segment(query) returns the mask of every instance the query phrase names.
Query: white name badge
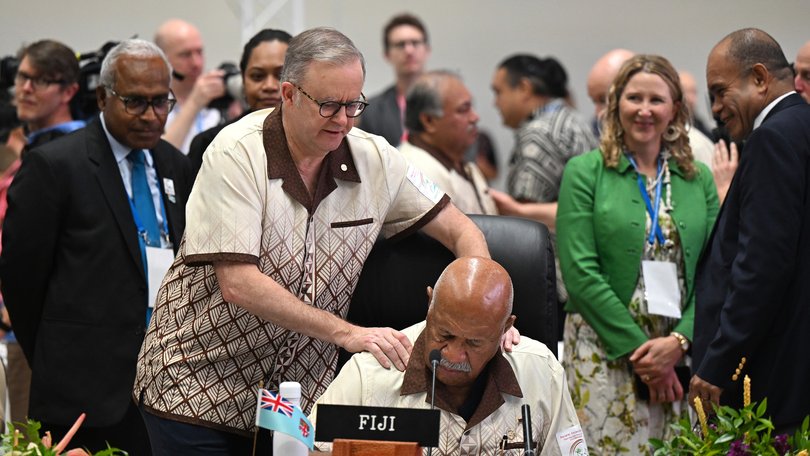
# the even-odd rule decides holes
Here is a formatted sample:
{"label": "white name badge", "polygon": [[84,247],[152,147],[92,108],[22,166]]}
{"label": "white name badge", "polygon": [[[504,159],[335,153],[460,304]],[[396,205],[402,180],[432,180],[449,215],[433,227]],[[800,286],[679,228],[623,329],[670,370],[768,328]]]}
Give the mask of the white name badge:
{"label": "white name badge", "polygon": [[566,456],[568,455],[587,456],[589,455],[583,432],[580,426],[577,425],[559,432],[556,435],[557,442],[560,449],[561,454]]}
{"label": "white name badge", "polygon": [[406,175],[409,181],[427,198],[437,204],[445,194],[441,189],[417,168],[409,164]]}
{"label": "white name badge", "polygon": [[645,288],[645,296],[647,303],[647,310],[648,314],[659,315],[679,319],[681,315],[680,305],[681,301],[681,293],[678,285],[677,270],[676,264],[672,262],[656,261],[645,261],[642,261],[642,270]]}
{"label": "white name badge", "polygon": [[150,308],[154,308],[158,291],[163,279],[174,260],[174,251],[170,248],[162,248],[146,246],[146,252],[148,267],[148,283],[149,287],[148,298],[148,303]]}

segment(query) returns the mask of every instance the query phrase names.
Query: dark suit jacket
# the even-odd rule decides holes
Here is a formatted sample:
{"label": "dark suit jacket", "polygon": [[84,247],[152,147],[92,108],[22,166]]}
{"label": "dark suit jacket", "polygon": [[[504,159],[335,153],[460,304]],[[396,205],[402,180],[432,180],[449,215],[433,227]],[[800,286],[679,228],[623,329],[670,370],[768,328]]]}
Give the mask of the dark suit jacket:
{"label": "dark suit jacket", "polygon": [[[118,166],[99,120],[95,120],[86,127],[27,153],[9,191],[9,207],[3,233],[3,248],[0,272],[3,293],[18,340],[33,370],[28,416],[53,423],[69,425],[83,412],[87,412],[87,426],[110,426],[120,421],[130,402],[138,353],[146,330],[147,285],[134,222]],[[187,158],[168,143],[161,141],[151,152],[162,188],[164,177],[174,180],[176,202],[170,201],[162,190],[171,239],[175,247],[179,245],[185,225],[185,206],[192,183]]]}
{"label": "dark suit jacket", "polygon": [[189,160],[193,176],[197,175],[202,165],[203,155],[207,148],[223,128],[233,122],[228,123],[215,126],[200,133],[195,136],[190,143],[189,152],[187,156]]}
{"label": "dark suit jacket", "polygon": [[369,100],[369,105],[361,115],[358,127],[367,132],[382,136],[394,147],[398,147],[403,133],[402,122],[402,118],[396,98],[396,86],[391,86],[383,92]]}
{"label": "dark suit jacket", "polygon": [[[693,347],[693,368],[701,378],[724,389],[720,403],[741,406],[743,377],[747,374],[752,381],[752,401],[768,398],[768,411],[777,427],[796,424],[810,411],[810,345],[807,340],[810,329],[810,108],[799,95],[793,94],[778,103],[760,126],[749,137],[742,152],[739,165],[705,252],[697,269],[695,331]],[[743,366],[736,382],[731,378],[741,362]]]}
{"label": "dark suit jacket", "polygon": [[210,128],[194,136],[190,144],[189,151],[187,156],[190,162],[191,170],[195,179],[201,167],[204,154],[208,147],[219,133],[227,126],[240,120],[253,111],[246,111],[236,118],[222,124]]}

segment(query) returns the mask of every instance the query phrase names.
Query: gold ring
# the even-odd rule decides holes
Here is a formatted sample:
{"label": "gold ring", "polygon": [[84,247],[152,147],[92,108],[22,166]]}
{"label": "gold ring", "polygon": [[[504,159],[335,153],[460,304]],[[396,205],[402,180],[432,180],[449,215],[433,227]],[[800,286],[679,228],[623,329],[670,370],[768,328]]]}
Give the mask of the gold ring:
{"label": "gold ring", "polygon": [[643,378],[644,381],[646,382],[650,381],[651,378],[650,375],[644,375]]}

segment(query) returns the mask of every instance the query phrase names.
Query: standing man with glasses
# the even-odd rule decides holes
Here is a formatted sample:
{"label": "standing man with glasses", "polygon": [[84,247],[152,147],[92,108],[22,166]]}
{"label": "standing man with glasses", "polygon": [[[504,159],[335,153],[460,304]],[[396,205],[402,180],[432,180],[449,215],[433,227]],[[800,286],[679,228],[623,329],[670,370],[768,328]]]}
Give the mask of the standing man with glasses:
{"label": "standing man with glasses", "polygon": [[[79,65],[74,51],[62,43],[51,40],[40,40],[25,47],[18,53],[19,65],[15,79],[14,92],[17,116],[23,124],[24,141],[8,143],[18,158],[0,175],[0,227],[4,221],[7,205],[6,192],[20,165],[19,156],[26,150],[39,146],[84,126],[84,121],[73,120],[69,105],[78,90]],[[32,373],[13,331],[6,334],[7,356],[7,380],[11,422],[24,421],[28,412],[29,390]],[[3,322],[10,326],[7,311],[3,307]]]}
{"label": "standing man with glasses", "polygon": [[161,50],[153,44],[142,40],[127,40],[112,49],[103,61],[97,93],[100,116],[81,130],[28,152],[10,190],[0,266],[1,287],[21,346],[33,370],[29,414],[57,437],[63,436],[82,412],[88,416],[71,443],[96,451],[105,448],[107,442],[134,455],[152,454],[145,428],[131,394],[138,352],[146,330],[151,279],[161,280],[155,269],[161,256],[172,258],[181,240],[185,222],[185,204],[192,183],[187,158],[159,137],[174,102],[169,88],[171,68]]}
{"label": "standing man with glasses", "polygon": [[[188,227],[184,243],[159,292],[159,300],[139,358],[134,397],[140,399],[155,454],[250,454],[259,386],[274,390],[283,381],[299,381],[302,388],[301,406],[306,413],[334,377],[339,346],[351,352],[369,351],[385,368],[406,369],[412,345],[403,334],[390,328],[361,328],[344,320],[365,259],[379,234],[397,238],[421,229],[459,256],[476,255],[490,257],[482,233],[436,187],[381,138],[353,128],[356,118],[366,111],[362,90],[366,71],[362,54],[348,38],[334,29],[318,28],[304,32],[290,40],[281,77],[281,108],[256,111],[224,129],[209,146],[188,203]],[[261,437],[258,445],[269,443]]]}
{"label": "standing man with glasses", "polygon": [[392,145],[397,147],[407,139],[407,131],[404,126],[406,103],[406,92],[424,71],[425,64],[430,55],[430,48],[427,30],[420,19],[410,14],[405,13],[393,17],[384,28],[383,41],[385,58],[393,67],[396,78],[395,84],[369,100],[370,105],[367,113],[362,118],[358,126],[365,131],[382,136]]}

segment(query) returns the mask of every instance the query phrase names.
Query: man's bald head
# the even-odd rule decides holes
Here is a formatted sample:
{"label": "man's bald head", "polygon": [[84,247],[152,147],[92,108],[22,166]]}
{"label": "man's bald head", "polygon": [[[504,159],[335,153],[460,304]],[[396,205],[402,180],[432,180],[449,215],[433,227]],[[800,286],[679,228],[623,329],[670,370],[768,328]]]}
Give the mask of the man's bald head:
{"label": "man's bald head", "polygon": [[597,60],[591,69],[587,81],[587,86],[588,94],[595,106],[595,113],[598,119],[606,108],[606,104],[607,94],[613,80],[624,62],[633,57],[635,53],[626,49],[614,49],[605,54]]}
{"label": "man's bald head", "polygon": [[461,319],[470,318],[496,322],[502,327],[512,314],[513,286],[508,273],[502,266],[493,260],[480,257],[464,257],[455,260],[445,269],[437,281],[431,297],[431,311],[440,311],[452,317]]}
{"label": "man's bald head", "polygon": [[181,19],[170,19],[159,26],[155,34],[154,42],[164,51],[175,72],[183,76],[182,80],[174,80],[172,85],[191,87],[204,69],[203,42],[199,31],[195,26]]}
{"label": "man's bald head", "polygon": [[479,257],[464,257],[456,260],[445,269],[435,285],[435,290],[428,290],[431,302],[427,318],[424,360],[429,360],[430,351],[439,350],[443,358],[436,373],[438,381],[450,389],[457,388],[463,394],[475,381],[494,357],[499,354],[501,337],[513,324],[515,317],[511,315],[513,295],[512,282],[506,270],[493,260]]}

